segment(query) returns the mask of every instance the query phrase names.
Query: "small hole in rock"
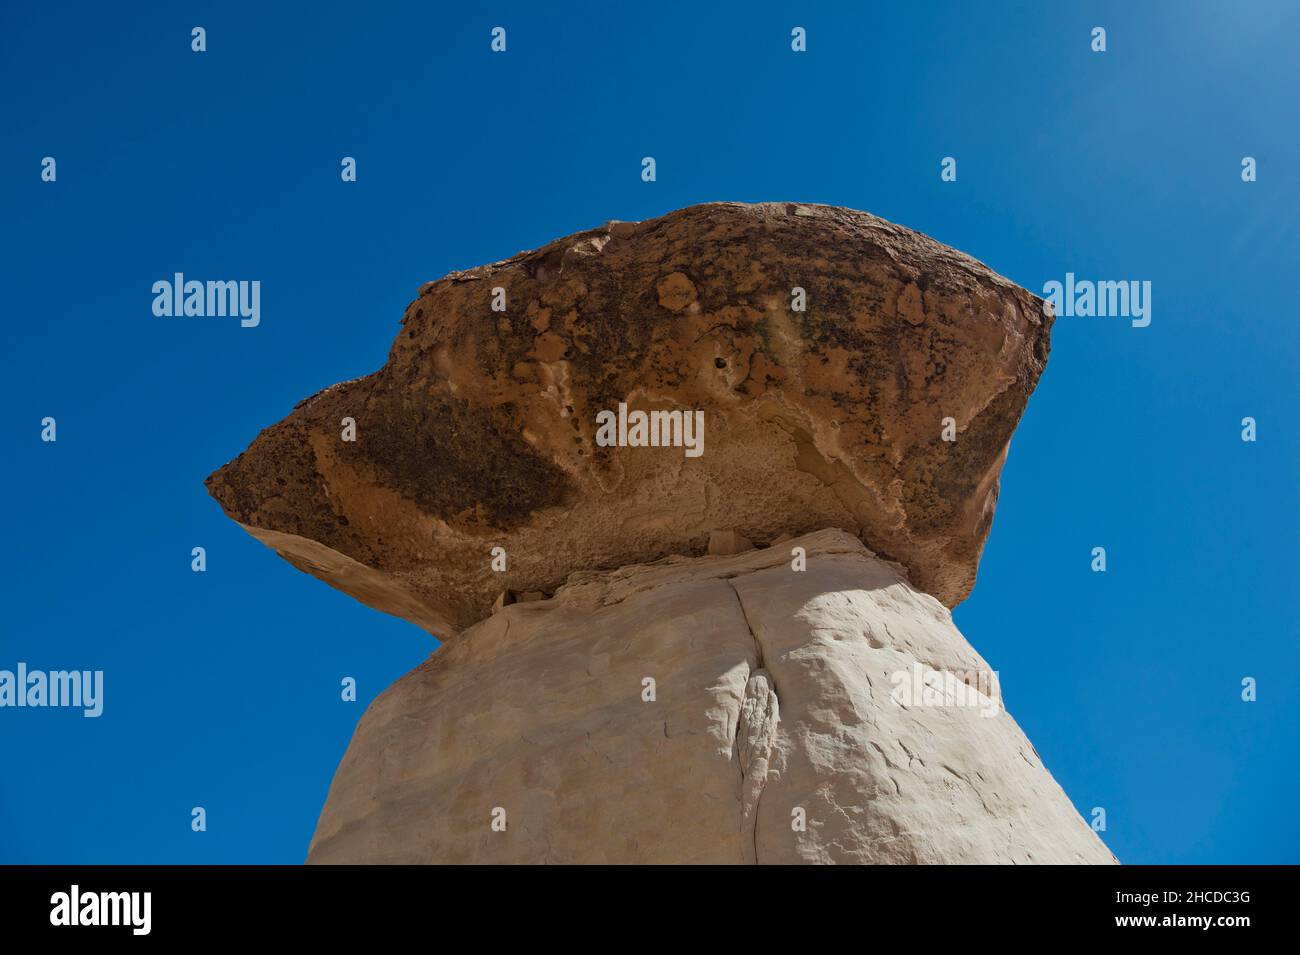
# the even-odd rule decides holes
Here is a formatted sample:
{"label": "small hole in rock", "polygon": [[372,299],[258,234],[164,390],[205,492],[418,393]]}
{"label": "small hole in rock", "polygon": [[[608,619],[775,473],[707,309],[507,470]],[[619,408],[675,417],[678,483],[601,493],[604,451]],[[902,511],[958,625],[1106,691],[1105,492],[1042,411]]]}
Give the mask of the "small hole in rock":
{"label": "small hole in rock", "polygon": [[720,357],[716,357],[714,361],[715,367],[719,369],[724,369],[727,365],[726,360]]}

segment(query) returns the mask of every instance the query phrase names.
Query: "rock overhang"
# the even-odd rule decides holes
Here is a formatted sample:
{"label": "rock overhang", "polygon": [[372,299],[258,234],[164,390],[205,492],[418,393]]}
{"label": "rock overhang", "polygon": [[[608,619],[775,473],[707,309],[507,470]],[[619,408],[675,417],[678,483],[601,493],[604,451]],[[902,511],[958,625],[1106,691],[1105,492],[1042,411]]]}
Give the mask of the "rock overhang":
{"label": "rock overhang", "polygon": [[[574,573],[705,552],[712,529],[731,528],[760,544],[781,536],[840,526],[906,569],[913,584],[951,608],[970,592],[997,500],[998,478],[1009,440],[1048,357],[1050,322],[1037,298],[961,252],[864,212],[796,203],[709,203],[638,223],[617,222],[424,285],[407,310],[385,366],[371,375],[327,388],[305,400],[207,481],[226,513],[298,567],[380,609],[402,616],[445,639],[487,615],[502,590],[552,592]],[[703,416],[703,454],[692,457],[680,446],[607,446],[599,432],[620,407],[633,412]]]}

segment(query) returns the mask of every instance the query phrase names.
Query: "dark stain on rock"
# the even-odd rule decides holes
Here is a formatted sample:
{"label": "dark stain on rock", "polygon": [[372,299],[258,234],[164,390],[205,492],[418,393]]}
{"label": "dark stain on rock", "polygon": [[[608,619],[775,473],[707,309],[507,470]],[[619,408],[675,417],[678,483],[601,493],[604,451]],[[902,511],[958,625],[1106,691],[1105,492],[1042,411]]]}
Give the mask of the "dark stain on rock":
{"label": "dark stain on rock", "polygon": [[372,470],[378,484],[401,492],[427,512],[449,522],[468,521],[506,529],[522,524],[533,511],[562,503],[569,483],[563,471],[539,454],[512,429],[504,412],[499,419],[492,411],[439,393],[422,395],[418,403],[405,396],[377,393],[367,403],[364,441],[342,444],[341,459],[359,471]]}

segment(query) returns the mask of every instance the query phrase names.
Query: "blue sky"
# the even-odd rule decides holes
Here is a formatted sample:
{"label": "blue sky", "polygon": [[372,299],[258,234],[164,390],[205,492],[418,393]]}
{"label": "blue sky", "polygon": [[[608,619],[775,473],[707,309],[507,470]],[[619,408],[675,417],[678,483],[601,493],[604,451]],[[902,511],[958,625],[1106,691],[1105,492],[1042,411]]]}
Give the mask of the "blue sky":
{"label": "blue sky", "polygon": [[[292,568],[224,517],[201,481],[314,390],[380,367],[420,283],[613,219],[639,220],[704,200],[801,200],[867,209],[966,251],[1033,291],[1065,276],[1152,281],[1152,325],[1138,330],[1122,319],[1060,318],[1047,371],[1015,436],[975,594],[955,611],[959,627],[1000,673],[1007,704],[1077,808],[1106,807],[1106,841],[1125,863],[1300,862],[1294,552],[1298,534],[1294,284],[1300,253],[1298,6],[1290,2],[968,3],[474,4],[467,13],[442,4],[149,3],[110,5],[8,0],[0,11],[0,276],[4,280],[3,495],[8,504],[0,667],[104,669],[105,715],[91,720],[71,710],[0,709],[0,862],[301,862],[331,777],[366,703],[435,648],[422,630],[376,613]],[[262,324],[153,317],[151,284],[175,273],[262,281]],[[358,182],[340,182],[340,157],[357,157]],[[358,679],[359,702],[338,699],[342,676]],[[791,27],[808,29],[808,53],[790,52]],[[489,30],[507,28],[508,52],[491,54]],[[208,572],[189,571],[193,546],[208,548]],[[640,158],[657,158],[658,182],[640,181]],[[57,444],[38,438],[45,415],[58,418]],[[208,52],[190,52],[193,26],[207,28]],[[958,181],[940,182],[942,157],[958,159]],[[191,807],[206,807],[208,832],[191,832]],[[1094,546],[1107,547],[1108,572],[1090,572]],[[1241,157],[1257,158],[1258,182],[1241,181]],[[1239,439],[1245,415],[1258,419],[1258,442]],[[1107,52],[1090,51],[1090,30],[1107,28]],[[40,181],[43,156],[57,158],[57,182]],[[1240,700],[1242,677],[1257,678],[1258,701]]]}

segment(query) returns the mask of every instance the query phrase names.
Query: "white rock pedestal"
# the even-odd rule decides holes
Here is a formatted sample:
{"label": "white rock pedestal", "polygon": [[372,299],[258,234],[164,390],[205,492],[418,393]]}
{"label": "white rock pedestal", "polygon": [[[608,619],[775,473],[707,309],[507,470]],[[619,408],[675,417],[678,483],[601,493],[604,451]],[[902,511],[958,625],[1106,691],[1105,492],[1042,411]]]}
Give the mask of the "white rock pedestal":
{"label": "white rock pedestal", "polygon": [[[366,711],[332,783],[309,853],[311,863],[1110,863],[1117,861],[1074,808],[1005,708],[988,666],[959,633],[941,602],[912,588],[896,565],[877,559],[853,535],[827,529],[760,550],[729,556],[668,559],[606,573],[578,573],[550,600],[510,604],[458,636],[382,694]],[[806,552],[806,570],[795,570],[797,547]]]}

